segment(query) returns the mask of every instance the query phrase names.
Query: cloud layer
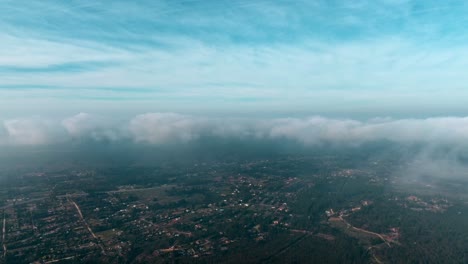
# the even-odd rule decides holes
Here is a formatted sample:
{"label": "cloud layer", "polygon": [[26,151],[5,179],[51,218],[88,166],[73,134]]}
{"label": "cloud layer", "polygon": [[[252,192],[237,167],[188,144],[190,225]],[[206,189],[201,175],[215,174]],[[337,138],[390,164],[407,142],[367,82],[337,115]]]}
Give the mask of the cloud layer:
{"label": "cloud layer", "polygon": [[[395,170],[395,174],[408,181],[423,180],[430,184],[433,179],[468,179],[468,117],[443,117],[420,119],[399,119],[377,118],[364,121],[349,119],[338,119],[315,116],[304,118],[261,119],[217,118],[184,115],[175,113],[145,113],[126,119],[119,120],[109,117],[84,113],[79,113],[73,116],[59,120],[39,118],[41,117],[8,119],[0,122],[0,151],[20,147],[28,147],[58,145],[63,148],[83,143],[87,150],[91,142],[94,150],[104,147],[101,143],[111,144],[119,149],[120,143],[127,147],[129,143],[137,147],[166,147],[178,149],[178,146],[203,146],[210,141],[205,147],[233,147],[232,142],[239,143],[243,142],[255,149],[265,143],[271,144],[273,148],[277,146],[302,146],[298,150],[310,147],[323,146],[343,147],[358,150],[366,143],[385,141],[396,144],[398,150],[396,154],[386,145],[376,154],[384,156],[388,154],[397,155],[402,164]],[[223,149],[223,151],[237,151],[234,149]],[[290,145],[282,144],[294,143]]]}
{"label": "cloud layer", "polygon": [[108,117],[81,113],[61,120],[43,119],[39,117],[3,120],[0,130],[0,142],[4,145],[39,145],[59,143],[82,139],[100,141],[104,140],[118,143],[121,140],[130,141],[140,144],[148,144],[185,143],[195,141],[202,137],[263,139],[276,140],[286,139],[308,145],[314,145],[323,143],[358,144],[373,141],[385,140],[400,143],[418,143],[463,144],[468,143],[468,117],[444,117],[421,119],[372,119],[365,121],[361,121],[350,119],[336,119],[317,116],[305,118],[257,119],[241,119],[229,118],[223,119],[192,116],[173,113],[149,113],[138,115],[127,120],[118,121]]}

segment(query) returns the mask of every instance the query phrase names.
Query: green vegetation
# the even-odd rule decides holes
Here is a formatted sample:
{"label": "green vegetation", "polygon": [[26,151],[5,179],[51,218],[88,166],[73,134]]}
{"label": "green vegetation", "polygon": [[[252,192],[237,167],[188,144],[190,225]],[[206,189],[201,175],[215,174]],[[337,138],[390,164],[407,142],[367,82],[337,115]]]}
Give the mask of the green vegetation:
{"label": "green vegetation", "polygon": [[365,159],[361,156],[329,155],[288,155],[275,158],[184,163],[159,163],[153,166],[102,166],[84,169],[55,169],[9,173],[0,189],[0,207],[5,217],[5,244],[7,251],[1,261],[9,263],[35,262],[90,263],[96,262],[141,263],[357,263],[381,262],[388,263],[465,263],[468,255],[468,211],[464,196],[453,191],[447,193],[448,183],[439,188],[428,189],[423,183],[407,188],[397,181],[393,173],[395,161]]}

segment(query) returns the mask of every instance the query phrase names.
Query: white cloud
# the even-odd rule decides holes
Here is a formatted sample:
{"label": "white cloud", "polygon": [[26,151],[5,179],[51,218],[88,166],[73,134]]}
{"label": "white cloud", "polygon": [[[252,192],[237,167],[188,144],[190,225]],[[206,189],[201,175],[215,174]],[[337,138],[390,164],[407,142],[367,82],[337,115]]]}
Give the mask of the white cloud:
{"label": "white cloud", "polygon": [[171,113],[150,113],[140,115],[131,120],[129,127],[136,142],[159,143],[178,141],[186,142],[197,139],[202,135],[206,135],[227,138],[231,137],[242,138],[262,138],[277,139],[284,138],[311,145],[327,142],[358,144],[370,141],[388,140],[400,143],[430,143],[451,144],[468,143],[468,117],[447,117],[420,119],[373,119],[366,121],[361,121],[349,119],[334,119],[317,116],[306,118],[294,118],[255,120],[242,119],[212,119],[188,116]]}
{"label": "white cloud", "polygon": [[93,115],[85,113],[78,114],[61,120],[55,120],[36,118],[11,119],[3,121],[3,127],[0,131],[0,142],[21,145],[35,145],[65,142],[66,140],[83,138],[95,140],[111,140],[117,143],[121,140],[130,140],[145,144],[183,143],[196,140],[203,136],[215,137],[227,139],[231,138],[252,139],[288,139],[308,145],[320,144],[326,142],[349,144],[359,144],[371,141],[387,140],[405,144],[418,143],[459,145],[468,144],[468,117],[443,117],[420,119],[393,119],[385,118],[362,121],[347,119],[328,118],[317,116],[305,118],[260,119],[212,118],[191,116],[174,113],[149,113],[138,115],[125,121],[120,121],[114,118]]}
{"label": "white cloud", "polygon": [[63,130],[62,132],[55,122],[49,120],[45,120],[38,118],[34,118],[32,119],[13,119],[4,121],[3,123],[6,133],[3,140],[2,140],[4,144],[17,145],[39,145],[52,143],[56,143],[64,140]]}
{"label": "white cloud", "polygon": [[68,133],[73,136],[82,136],[83,134],[88,132],[94,130],[97,125],[89,114],[85,113],[80,113],[76,115],[68,118],[67,118],[62,121],[63,126],[67,129]]}
{"label": "white cloud", "polygon": [[360,143],[368,141],[387,140],[403,143],[413,143],[417,142],[436,143],[468,143],[468,117],[449,117],[418,119],[402,119],[398,120],[378,119],[370,120],[365,122],[348,119],[331,119],[320,117],[312,117],[303,119],[286,119],[276,120],[271,123],[269,135],[274,138],[281,137],[287,138],[310,144],[319,143],[323,141],[351,143]]}
{"label": "white cloud", "polygon": [[148,113],[146,114],[138,115],[129,122],[129,129],[135,141],[156,144],[179,142],[187,142],[199,137],[205,123],[192,117],[171,113]]}
{"label": "white cloud", "polygon": [[87,113],[80,113],[71,117],[64,119],[61,123],[65,128],[70,136],[73,138],[91,138],[97,140],[101,140],[105,139],[110,140],[118,140],[121,136],[121,132],[122,128],[120,128],[110,120],[105,118],[91,115]]}
{"label": "white cloud", "polygon": [[305,118],[260,119],[213,118],[199,117],[170,113],[148,113],[135,116],[123,122],[118,122],[109,117],[97,116],[85,113],[78,114],[61,120],[53,120],[36,117],[32,118],[19,118],[6,120],[0,123],[0,145],[21,146],[34,146],[52,144],[66,144],[76,139],[109,140],[116,144],[129,141],[146,145],[181,144],[193,142],[205,136],[228,141],[232,139],[260,140],[264,139],[281,142],[285,139],[301,143],[312,147],[325,142],[345,146],[358,146],[363,143],[383,140],[387,140],[399,144],[411,146],[415,143],[422,143],[415,153],[410,147],[407,152],[403,151],[406,163],[394,173],[408,180],[417,180],[427,178],[459,178],[468,176],[468,167],[463,160],[467,157],[466,146],[468,146],[468,117],[438,117],[422,119],[400,119],[378,118],[365,121],[330,118],[316,116]]}

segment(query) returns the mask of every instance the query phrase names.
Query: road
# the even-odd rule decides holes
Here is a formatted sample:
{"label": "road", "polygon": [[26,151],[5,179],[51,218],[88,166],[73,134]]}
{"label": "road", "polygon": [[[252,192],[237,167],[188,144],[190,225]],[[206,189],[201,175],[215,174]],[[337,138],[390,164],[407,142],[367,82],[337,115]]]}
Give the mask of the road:
{"label": "road", "polygon": [[272,262],[273,259],[284,253],[292,247],[299,243],[300,242],[308,236],[310,234],[304,233],[306,234],[303,234],[297,238],[291,241],[291,242],[280,249],[275,253],[267,257],[260,260],[260,263],[268,263]]}
{"label": "road", "polygon": [[111,194],[125,193],[130,192],[138,192],[142,191],[157,190],[161,190],[162,187],[151,187],[149,188],[142,188],[126,189],[122,189],[111,191],[104,192],[104,193]]}
{"label": "road", "polygon": [[4,211],[3,216],[3,221],[2,236],[3,252],[4,250],[3,255],[3,256],[5,260],[7,252],[6,242],[5,244],[6,232],[6,214]]}
{"label": "road", "polygon": [[381,234],[370,231],[363,229],[355,227],[348,222],[340,215],[339,218],[349,227],[350,227],[355,230],[369,234],[379,237],[388,247],[391,247],[390,242],[392,242],[393,244],[394,241],[386,239],[386,238],[381,235]]}
{"label": "road", "polygon": [[[9,204],[2,207],[0,207],[0,210],[4,210],[12,207],[18,205],[28,204],[38,202],[46,199],[50,197],[49,196],[45,196],[43,197],[37,198],[19,201],[14,202]],[[86,196],[89,194],[85,193],[73,193],[75,194],[70,194],[58,195],[57,198],[61,198],[78,197]]]}
{"label": "road", "polygon": [[103,254],[106,255],[106,253],[104,247],[99,243],[99,239],[92,230],[85,219],[84,218],[81,210],[77,203],[70,199],[69,201],[73,204],[76,209],[78,213],[80,218],[85,225],[89,232],[92,236],[93,238],[97,240],[97,243],[98,245],[101,249]]}
{"label": "road", "polygon": [[72,257],[68,257],[56,260],[53,260],[45,262],[45,264],[55,263],[60,262],[67,260],[71,260],[75,258],[74,256],[70,256]]}
{"label": "road", "polygon": [[40,197],[42,198],[37,198],[33,199],[25,200],[18,202],[11,203],[2,207],[0,207],[0,209],[4,210],[12,207],[16,205],[19,205],[31,203],[40,201],[45,199],[47,197]]}
{"label": "road", "polygon": [[[352,225],[344,219],[342,215],[339,215],[339,219],[345,223],[348,227],[358,231],[361,232],[375,236],[379,238],[389,247],[391,247],[390,243],[395,243],[397,242],[387,239],[383,236],[381,234],[370,231],[360,228],[356,227]],[[368,249],[368,251],[370,251],[373,258],[376,263],[381,264],[383,263],[375,254],[372,250],[374,246],[370,246]]]}

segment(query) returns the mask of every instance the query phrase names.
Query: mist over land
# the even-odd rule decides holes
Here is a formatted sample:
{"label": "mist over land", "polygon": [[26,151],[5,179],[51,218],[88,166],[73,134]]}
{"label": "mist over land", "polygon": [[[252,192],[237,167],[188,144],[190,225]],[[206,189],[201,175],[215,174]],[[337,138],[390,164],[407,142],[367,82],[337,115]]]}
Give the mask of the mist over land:
{"label": "mist over land", "polygon": [[2,121],[0,137],[1,156],[14,162],[14,155],[36,156],[39,152],[41,157],[59,157],[60,162],[65,156],[76,161],[93,163],[113,161],[128,164],[149,162],[157,157],[166,159],[170,156],[177,160],[212,159],[228,157],[240,159],[307,153],[323,154],[330,153],[346,153],[360,156],[365,160],[380,157],[398,159],[402,167],[395,171],[403,178],[414,180],[427,178],[468,180],[467,154],[466,149],[468,142],[468,117],[443,117],[419,119],[403,119],[377,118],[365,120],[330,118],[315,116],[304,118],[221,118],[185,115],[174,113],[145,113],[129,119],[118,119],[108,116],[81,113],[62,119],[49,119],[40,117],[11,119]]}
{"label": "mist over land", "polygon": [[[173,259],[185,263],[201,262],[232,263],[245,261],[253,263],[308,263],[311,259],[333,263],[375,263],[425,259],[436,262],[446,258],[457,262],[465,250],[467,210],[468,156],[465,143],[468,118],[446,117],[419,119],[402,119],[380,118],[361,120],[314,116],[303,118],[219,118],[171,113],[146,113],[127,119],[82,113],[60,119],[38,117],[9,119],[2,122],[0,161],[0,206],[5,225],[1,260],[13,263],[38,259],[93,263],[97,260],[113,263],[164,263]],[[64,242],[68,246],[59,250],[55,249]],[[435,253],[427,254],[427,250],[436,248]]]}

